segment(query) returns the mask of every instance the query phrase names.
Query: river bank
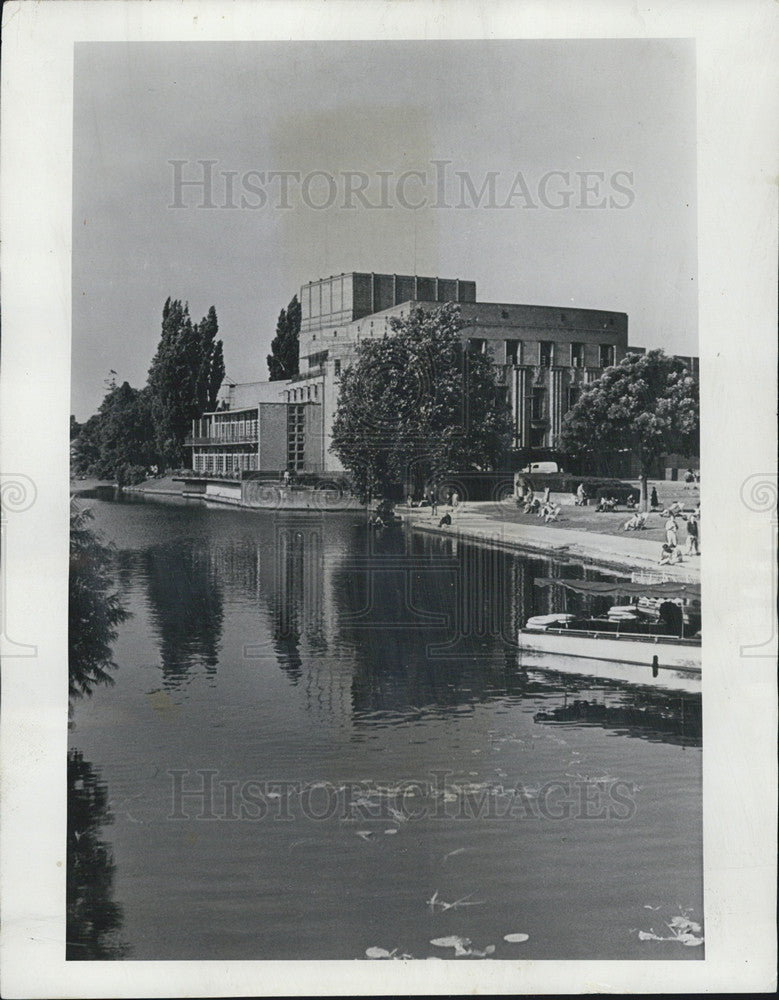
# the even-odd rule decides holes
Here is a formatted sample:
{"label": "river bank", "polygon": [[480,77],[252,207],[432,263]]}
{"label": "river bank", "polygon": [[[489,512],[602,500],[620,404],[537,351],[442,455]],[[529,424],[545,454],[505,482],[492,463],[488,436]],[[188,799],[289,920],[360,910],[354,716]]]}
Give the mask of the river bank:
{"label": "river bank", "polygon": [[[445,505],[438,506],[438,517],[433,517],[429,507],[416,508],[398,507],[397,511],[411,529],[484,542],[516,550],[536,553],[569,561],[573,560],[627,573],[661,574],[668,579],[700,582],[700,556],[684,556],[681,564],[659,566],[660,546],[665,537],[663,512],[649,513],[646,528],[640,532],[624,531],[622,526],[631,514],[625,511],[597,515],[593,508],[579,508],[564,502],[558,522],[546,524],[534,515],[524,515],[512,500],[508,503],[484,502],[468,502],[453,509]],[[668,502],[678,499],[686,509],[692,510],[698,502],[699,491],[681,493],[681,485],[672,491],[664,483],[663,501]],[[684,522],[680,520],[679,544],[687,542]],[[438,527],[441,517],[447,513],[452,515],[452,524]]]}
{"label": "river bank", "polygon": [[[698,582],[700,578],[700,556],[685,556],[682,564],[659,566],[660,545],[664,539],[664,519],[660,511],[649,514],[646,528],[639,532],[626,532],[621,527],[629,516],[629,512],[596,513],[593,507],[580,508],[573,505],[569,497],[555,494],[552,499],[561,505],[560,521],[545,525],[536,515],[524,515],[513,502],[469,502],[452,509],[445,505],[439,507],[437,517],[433,517],[429,507],[412,508],[402,505],[396,511],[413,530],[486,542],[510,549],[581,562],[625,573],[662,573],[665,578]],[[687,512],[693,510],[700,498],[699,488],[678,483],[656,482],[656,487],[663,504],[679,501]],[[183,496],[183,483],[167,475],[130,487],[124,487],[124,492],[145,496]],[[114,485],[90,479],[71,483],[74,488],[87,489],[95,485]],[[453,525],[438,527],[440,517],[447,512],[452,515]],[[680,520],[680,544],[686,541],[685,524]],[[284,510],[283,502],[278,500],[273,506]]]}

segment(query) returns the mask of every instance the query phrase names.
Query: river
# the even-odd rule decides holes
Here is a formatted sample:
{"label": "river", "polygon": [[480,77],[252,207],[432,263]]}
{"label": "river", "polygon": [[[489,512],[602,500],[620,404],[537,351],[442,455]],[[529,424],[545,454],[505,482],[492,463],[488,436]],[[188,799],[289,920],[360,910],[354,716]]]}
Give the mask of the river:
{"label": "river", "polygon": [[686,947],[668,931],[674,917],[702,923],[701,697],[604,684],[519,668],[515,636],[522,620],[578,598],[533,586],[536,576],[599,576],[591,570],[400,529],[371,534],[359,513],[276,514],[117,498],[106,492],[87,495],[96,530],[114,547],[113,576],[130,615],[114,643],[115,682],[75,705],[70,730],[69,882],[79,901],[68,944],[68,958],[197,959],[362,959],[369,948],[420,958],[455,954],[430,942],[453,936],[470,939],[464,950],[498,959],[701,959],[704,947]]}

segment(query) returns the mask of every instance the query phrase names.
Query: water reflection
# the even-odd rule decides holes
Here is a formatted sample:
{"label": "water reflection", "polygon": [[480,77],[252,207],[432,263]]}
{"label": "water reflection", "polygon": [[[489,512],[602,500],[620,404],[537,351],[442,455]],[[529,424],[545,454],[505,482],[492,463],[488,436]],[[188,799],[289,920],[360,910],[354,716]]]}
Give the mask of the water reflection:
{"label": "water reflection", "polygon": [[100,835],[103,827],[114,822],[108,807],[108,791],[97,770],[76,749],[68,752],[67,771],[68,819],[67,823],[66,960],[119,959],[129,955],[129,948],[120,938],[123,915],[122,908],[113,900],[115,866],[112,851]]}
{"label": "water reflection", "polygon": [[[535,722],[598,727],[626,736],[683,746],[698,747],[702,746],[702,716],[700,695],[676,695],[640,690],[635,691],[605,688],[596,695],[576,689],[565,695],[561,705],[546,708],[534,716]],[[589,697],[580,697],[583,692]]]}
{"label": "water reflection", "polygon": [[159,646],[164,686],[177,687],[184,681],[192,668],[202,664],[208,673],[216,672],[223,621],[223,599],[217,571],[211,549],[199,540],[149,548],[144,552],[144,571],[151,614],[160,638]]}
{"label": "water reflection", "polygon": [[[524,619],[572,598],[559,588],[535,588],[536,576],[599,577],[592,570],[438,536],[400,531],[370,535],[356,515],[291,515],[103,503],[101,517],[117,541],[120,583],[132,601],[134,617],[120,637],[118,684],[80,708],[79,741],[115,789],[144,803],[149,819],[170,813],[165,768],[187,768],[187,788],[198,787],[197,769],[215,769],[229,788],[234,781],[287,779],[320,788],[368,781],[389,786],[448,770],[475,795],[485,788],[522,786],[530,796],[547,783],[571,782],[579,772],[635,782],[638,791],[636,821],[581,823],[573,817],[534,823],[523,813],[515,820],[385,822],[296,815],[295,823],[127,822],[118,806],[116,826],[96,827],[92,844],[104,871],[96,880],[104,893],[98,947],[121,946],[120,927],[136,958],[361,958],[368,946],[396,947],[423,958],[433,937],[462,931],[479,943],[501,942],[507,930],[529,932],[528,958],[690,958],[694,949],[654,956],[630,929],[644,927],[650,910],[669,900],[696,908],[700,898],[700,753],[685,751],[700,745],[700,702],[519,668],[516,635]],[[483,906],[432,915],[425,903],[438,891],[441,899],[488,899]],[[167,686],[182,685],[166,715],[164,699],[150,699],[159,654]],[[103,841],[114,839],[125,921],[113,906],[113,861]],[[107,808],[99,774],[92,772],[97,813],[105,822]],[[98,890],[68,893],[85,909]],[[76,947],[90,939],[89,921],[72,935]]]}

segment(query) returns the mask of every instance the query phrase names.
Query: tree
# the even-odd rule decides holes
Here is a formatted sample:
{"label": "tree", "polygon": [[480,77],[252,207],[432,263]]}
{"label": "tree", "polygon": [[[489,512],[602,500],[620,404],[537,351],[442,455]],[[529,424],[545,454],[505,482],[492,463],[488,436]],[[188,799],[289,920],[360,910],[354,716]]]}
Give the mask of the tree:
{"label": "tree", "polygon": [[188,304],[168,298],[163,309],[161,338],[149,372],[148,380],[157,449],[163,462],[175,468],[185,461],[184,441],[190,430],[192,421],[208,409],[214,409],[217,395],[225,374],[222,345],[216,338],[218,327],[215,309],[211,308],[200,324],[193,324],[189,315]]}
{"label": "tree", "polygon": [[637,457],[640,467],[642,508],[648,510],[647,483],[653,465],[661,455],[677,452],[689,455],[697,453],[699,446],[699,385],[680,359],[668,356],[661,350],[653,350],[643,355],[629,354],[619,364],[606,370],[601,377],[585,388],[575,406],[566,414],[558,444],[562,450],[572,454],[596,455],[626,447]]}
{"label": "tree", "polygon": [[142,481],[149,466],[157,461],[150,395],[148,389],[136,390],[125,381],[121,386],[116,386],[107,393],[97,413],[82,425],[74,446],[74,466],[76,471],[89,473],[102,478],[115,478],[120,486],[135,481]]}
{"label": "tree", "polygon": [[222,341],[215,338],[219,330],[215,308],[212,304],[207,315],[197,327],[200,340],[200,365],[197,382],[197,400],[199,413],[215,411],[218,393],[224,379],[225,370]]}
{"label": "tree", "polygon": [[267,357],[269,376],[271,381],[288,379],[297,374],[299,370],[299,337],[301,321],[301,308],[296,294],[289,304],[286,310],[282,309],[277,322],[276,335],[271,344],[271,353]]}
{"label": "tree", "polygon": [[116,666],[112,659],[112,645],[117,635],[116,626],[128,618],[128,613],[122,605],[119,596],[111,590],[109,571],[111,552],[98,538],[90,527],[91,511],[79,508],[72,501],[70,516],[69,628],[69,700],[91,694],[96,684],[112,684],[111,670]]}
{"label": "tree", "polygon": [[380,340],[368,340],[359,345],[356,362],[343,372],[333,431],[332,450],[352,473],[356,490],[363,499],[388,493],[394,483],[409,484],[415,491],[448,472],[496,469],[505,453],[510,437],[509,416],[503,387],[498,384],[496,369],[489,356],[468,351],[461,342],[462,319],[458,307],[449,304],[427,312],[418,307],[407,318],[390,320],[394,335]]}

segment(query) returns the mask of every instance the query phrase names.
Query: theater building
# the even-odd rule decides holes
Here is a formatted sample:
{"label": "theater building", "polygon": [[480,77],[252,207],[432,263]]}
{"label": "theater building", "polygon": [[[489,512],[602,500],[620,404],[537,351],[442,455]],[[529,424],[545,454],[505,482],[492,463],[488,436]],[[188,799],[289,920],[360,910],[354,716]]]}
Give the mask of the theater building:
{"label": "theater building", "polygon": [[[567,411],[575,404],[583,388],[631,352],[642,353],[644,348],[628,347],[628,319],[625,312],[510,303],[478,302],[475,281],[406,275],[349,272],[307,283],[301,290],[301,325],[299,343],[299,374],[289,380],[226,386],[219,409],[194,422],[192,434],[193,468],[199,472],[234,473],[288,470],[297,473],[342,472],[342,466],[330,449],[342,370],[356,359],[358,347],[363,341],[392,335],[391,319],[404,319],[417,307],[428,311],[448,302],[457,303],[463,319],[462,338],[467,350],[488,354],[498,370],[511,414],[513,448],[552,449]],[[689,358],[690,369],[697,374],[697,358]]]}
{"label": "theater building", "polygon": [[582,387],[628,354],[628,322],[626,314],[612,311],[477,301],[475,281],[402,275],[347,273],[309,283],[301,288],[300,372],[284,388],[288,402],[300,404],[312,399],[323,403],[322,450],[326,470],[341,470],[339,461],[329,450],[341,371],[354,360],[361,341],[392,335],[391,318],[406,318],[415,307],[430,310],[448,301],[458,304],[464,323],[461,335],[468,349],[488,354],[498,368],[512,416],[513,448],[550,448],[561,429],[563,416],[577,400]]}

